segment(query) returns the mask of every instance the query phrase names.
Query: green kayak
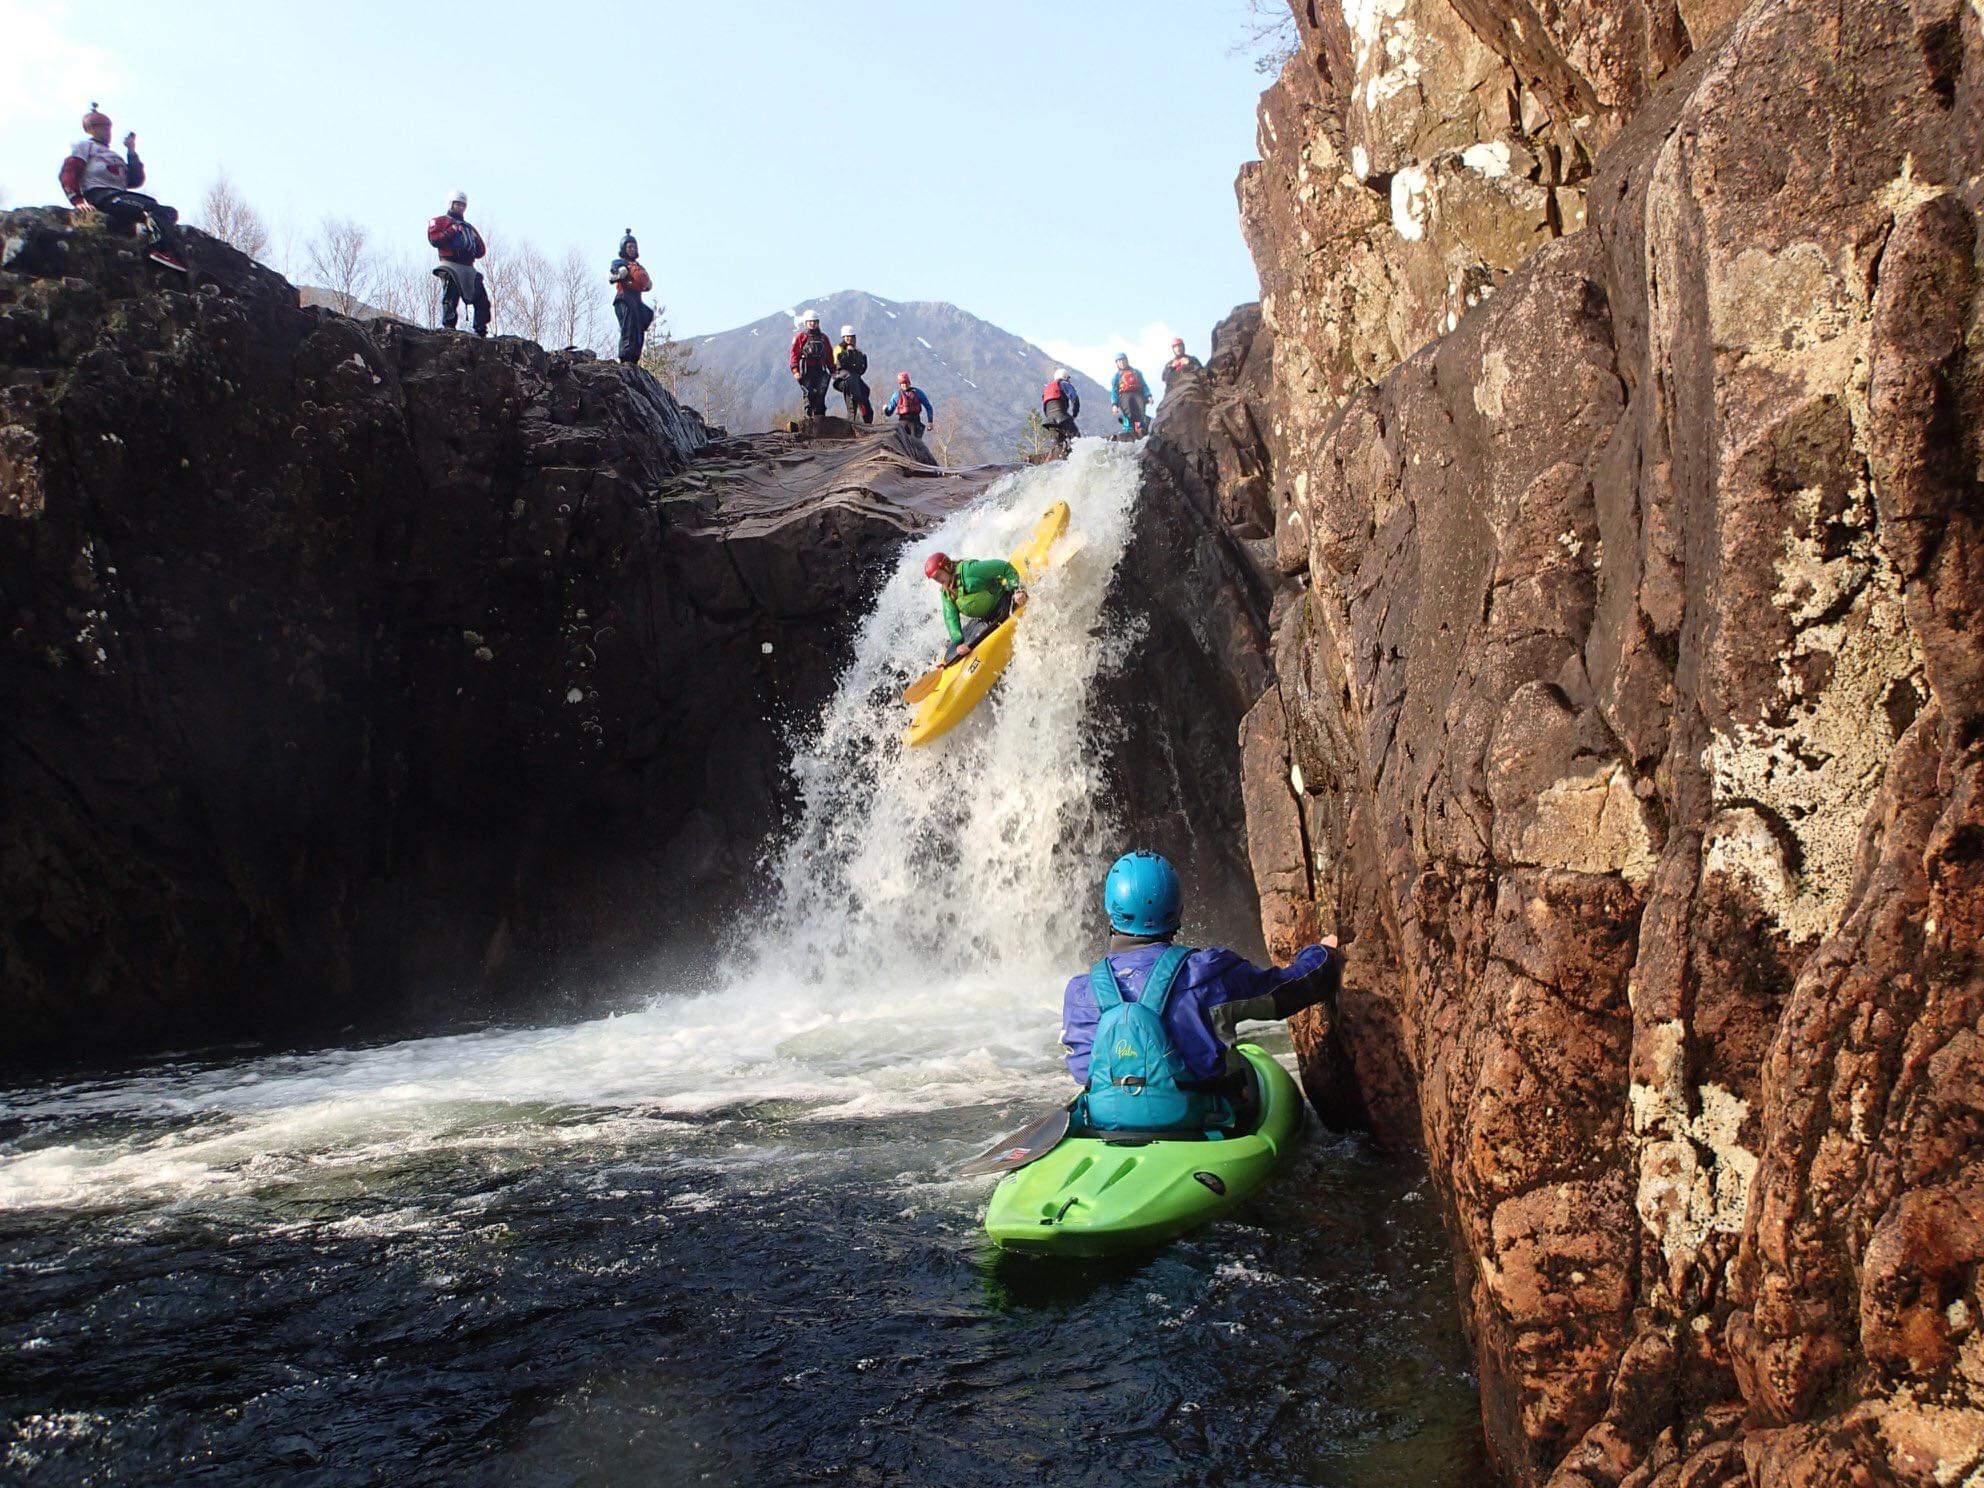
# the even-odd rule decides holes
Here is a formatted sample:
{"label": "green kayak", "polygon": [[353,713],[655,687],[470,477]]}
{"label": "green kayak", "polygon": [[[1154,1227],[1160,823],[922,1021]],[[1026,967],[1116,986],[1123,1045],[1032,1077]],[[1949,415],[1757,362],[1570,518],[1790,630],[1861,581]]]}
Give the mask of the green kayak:
{"label": "green kayak", "polygon": [[1160,1244],[1228,1212],[1254,1194],[1265,1183],[1292,1144],[1301,1124],[1301,1094],[1291,1077],[1257,1045],[1239,1045],[1239,1051],[1254,1069],[1261,1094],[1262,1118],[1255,1131],[1222,1139],[1156,1138],[1127,1133],[1063,1139],[1049,1154],[1004,1178],[993,1192],[985,1226],[1000,1248],[1043,1255],[1096,1258]]}

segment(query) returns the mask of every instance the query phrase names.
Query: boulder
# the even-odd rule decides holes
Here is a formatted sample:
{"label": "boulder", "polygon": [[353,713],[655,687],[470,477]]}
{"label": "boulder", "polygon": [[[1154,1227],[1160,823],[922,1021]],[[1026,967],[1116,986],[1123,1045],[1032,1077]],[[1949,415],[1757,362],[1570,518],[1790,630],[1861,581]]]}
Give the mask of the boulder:
{"label": "boulder", "polygon": [[0,856],[0,980],[14,1060],[38,1061],[561,1005],[645,987],[644,969],[663,950],[683,965],[760,886],[757,853],[786,800],[787,731],[821,706],[845,660],[850,633],[901,541],[990,481],[941,473],[892,432],[808,445],[776,436],[718,442],[648,374],[589,356],[300,308],[294,287],[219,243],[189,232],[190,277],[153,268],[129,241],[70,226],[65,212],[0,214]]}

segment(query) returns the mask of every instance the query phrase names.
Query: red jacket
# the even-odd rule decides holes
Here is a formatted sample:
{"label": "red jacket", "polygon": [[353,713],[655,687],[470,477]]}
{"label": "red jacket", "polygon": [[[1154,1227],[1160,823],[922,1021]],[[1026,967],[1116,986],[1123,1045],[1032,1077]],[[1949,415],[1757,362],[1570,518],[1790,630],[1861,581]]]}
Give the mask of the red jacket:
{"label": "red jacket", "polygon": [[832,371],[834,363],[832,344],[823,333],[803,329],[794,337],[789,356],[790,370],[798,374],[802,369],[802,351],[805,347],[809,336],[818,335],[819,345],[814,354],[806,359],[815,369]]}
{"label": "red jacket", "polygon": [[428,241],[436,248],[441,259],[469,265],[486,254],[486,244],[477,230],[463,218],[458,218],[447,212],[432,218],[427,233]]}

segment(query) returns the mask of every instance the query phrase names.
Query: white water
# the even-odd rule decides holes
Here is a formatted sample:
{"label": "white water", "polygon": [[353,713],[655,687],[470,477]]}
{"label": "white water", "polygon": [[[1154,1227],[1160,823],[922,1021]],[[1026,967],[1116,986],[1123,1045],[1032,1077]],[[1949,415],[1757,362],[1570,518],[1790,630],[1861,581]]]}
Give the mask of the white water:
{"label": "white water", "polygon": [[[1131,637],[1100,635],[1099,609],[1128,532],[1138,458],[1130,448],[1084,440],[1069,461],[1017,474],[910,548],[858,634],[854,659],[820,725],[795,761],[804,804],[792,836],[775,858],[778,901],[712,989],[661,992],[641,1011],[560,1028],[417,1040],[381,1048],[161,1069],[127,1079],[45,1088],[6,1102],[28,1133],[0,1152],[0,1209],[149,1204],[248,1194],[302,1198],[346,1192],[370,1170],[458,1152],[499,1167],[534,1162],[560,1146],[656,1140],[732,1125],[736,1136],[719,1166],[747,1168],[781,1160],[767,1121],[841,1121],[1020,1098],[1056,1082],[1060,985],[1093,936],[1092,905],[1102,866],[1120,848],[1097,801],[1098,748],[1086,699],[1096,674]],[[943,638],[933,591],[920,575],[928,551],[977,556],[1009,553],[1054,500],[1069,501],[1078,556],[1035,586],[1014,660],[990,700],[954,733],[919,751],[900,747],[902,681],[929,666]]]}

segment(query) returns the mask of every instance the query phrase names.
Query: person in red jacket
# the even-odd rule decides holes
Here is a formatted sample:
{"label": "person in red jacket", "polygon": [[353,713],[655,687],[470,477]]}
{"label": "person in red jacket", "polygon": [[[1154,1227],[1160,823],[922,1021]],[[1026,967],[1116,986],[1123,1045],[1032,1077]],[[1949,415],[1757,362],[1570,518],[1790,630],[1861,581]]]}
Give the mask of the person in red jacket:
{"label": "person in red jacket", "polygon": [[627,365],[638,365],[641,359],[646,334],[655,317],[655,311],[644,303],[643,294],[652,287],[651,277],[639,260],[638,241],[629,227],[620,242],[619,254],[609,265],[609,281],[616,286],[614,310],[620,329],[618,360]]}
{"label": "person in red jacket", "polygon": [[492,313],[484,277],[473,265],[487,253],[486,243],[478,231],[465,219],[466,192],[456,191],[446,212],[431,219],[427,234],[429,243],[436,248],[440,261],[432,272],[442,280],[442,326],[449,329],[457,329],[460,305],[465,301],[472,307],[474,335],[487,336]]}
{"label": "person in red jacket", "polygon": [[149,256],[166,266],[183,270],[175,210],[133,189],[145,183],[146,170],[135,148],[135,133],[126,132],[122,156],[109,145],[112,121],[93,104],[82,120],[85,138],[72,147],[59,172],[60,185],[76,217],[86,220],[100,212],[113,231],[126,236],[141,222],[149,222],[154,245]]}
{"label": "person in red jacket", "polygon": [[820,318],[817,312],[809,310],[800,316],[800,326],[790,349],[790,368],[804,395],[806,415],[811,418],[824,417],[826,395],[832,380],[835,363],[834,347],[820,328]]}
{"label": "person in red jacket", "polygon": [[1172,355],[1165,367],[1163,375],[1167,386],[1177,377],[1188,373],[1197,374],[1205,370],[1199,359],[1189,354],[1182,338],[1175,338],[1172,343]]}

